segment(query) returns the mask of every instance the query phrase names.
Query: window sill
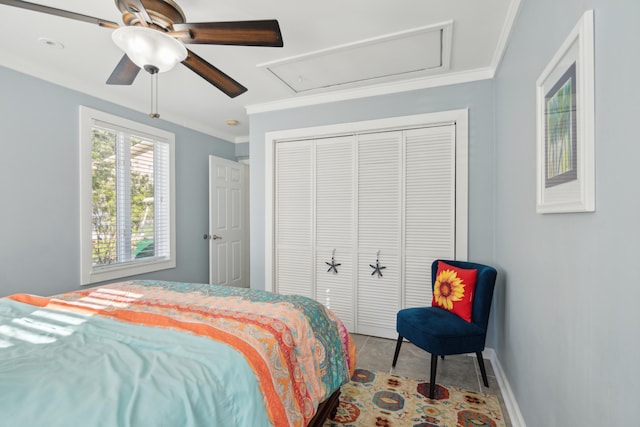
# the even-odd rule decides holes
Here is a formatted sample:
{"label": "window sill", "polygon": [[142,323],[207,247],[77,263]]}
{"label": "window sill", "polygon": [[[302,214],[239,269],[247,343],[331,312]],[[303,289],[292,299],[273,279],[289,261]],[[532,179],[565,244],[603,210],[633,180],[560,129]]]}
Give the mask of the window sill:
{"label": "window sill", "polygon": [[82,274],[82,285],[90,285],[100,282],[122,278],[152,272],[175,268],[176,264],[175,260],[169,259],[155,259],[157,260],[139,261],[128,263],[124,263],[116,265],[93,268],[85,274]]}

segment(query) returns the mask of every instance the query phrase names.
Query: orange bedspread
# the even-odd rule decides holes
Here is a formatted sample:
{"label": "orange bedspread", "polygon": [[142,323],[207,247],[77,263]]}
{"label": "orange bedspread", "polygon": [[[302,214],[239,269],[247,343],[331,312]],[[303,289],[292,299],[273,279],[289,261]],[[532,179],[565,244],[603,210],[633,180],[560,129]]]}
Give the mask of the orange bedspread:
{"label": "orange bedspread", "polygon": [[298,296],[284,296],[262,291],[197,284],[157,281],[130,281],[68,293],[49,298],[21,294],[8,297],[16,301],[57,310],[107,317],[126,322],[158,328],[167,328],[206,337],[227,344],[240,352],[256,374],[269,418],[275,426],[305,426],[314,415],[318,404],[349,380],[355,368],[355,346],[343,324],[332,312],[313,300]]}

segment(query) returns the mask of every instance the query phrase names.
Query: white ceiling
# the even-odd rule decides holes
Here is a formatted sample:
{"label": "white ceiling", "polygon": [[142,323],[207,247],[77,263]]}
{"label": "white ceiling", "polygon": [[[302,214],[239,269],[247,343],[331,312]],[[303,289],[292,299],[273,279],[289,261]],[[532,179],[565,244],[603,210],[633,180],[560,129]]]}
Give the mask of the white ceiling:
{"label": "white ceiling", "polygon": [[[233,142],[247,141],[249,132],[247,109],[252,113],[334,100],[475,80],[492,77],[501,57],[521,0],[326,0],[311,2],[295,0],[175,0],[184,12],[188,23],[243,20],[278,19],[284,42],[284,48],[235,46],[187,45],[191,50],[248,88],[246,93],[231,99],[182,65],[159,75],[159,111],[161,118]],[[0,4],[0,65],[145,113],[150,113],[150,75],[141,71],[132,86],[107,86],[105,82],[123,54],[111,40],[111,30],[87,23],[7,6]],[[451,31],[443,37],[445,66],[417,72],[403,73],[389,67],[389,62],[429,55],[429,45],[421,52],[419,43],[400,45],[387,42],[420,29],[440,26],[450,24]],[[113,0],[32,0],[32,2],[121,23],[121,16]],[[278,70],[283,75],[296,75],[301,59],[309,73],[321,65],[330,84],[318,89],[295,91],[269,70]],[[382,78],[370,78],[375,74],[376,61],[368,61],[366,66],[346,64],[349,49],[374,45],[381,72],[394,75]],[[359,80],[355,71],[363,71],[361,82],[340,85],[335,83],[342,73],[350,80]],[[40,42],[41,37],[63,44],[62,49]],[[336,61],[341,61],[335,77],[327,76]],[[229,119],[238,120],[238,126],[226,125]],[[325,63],[318,65],[318,58],[326,58]]]}

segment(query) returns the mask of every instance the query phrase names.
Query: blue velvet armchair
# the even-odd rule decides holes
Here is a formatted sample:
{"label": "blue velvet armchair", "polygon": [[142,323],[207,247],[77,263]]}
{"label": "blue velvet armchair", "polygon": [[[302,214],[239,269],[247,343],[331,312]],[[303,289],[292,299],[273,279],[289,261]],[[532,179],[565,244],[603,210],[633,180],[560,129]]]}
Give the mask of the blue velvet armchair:
{"label": "blue velvet armchair", "polygon": [[[398,312],[396,328],[399,334],[392,365],[395,368],[403,338],[431,354],[429,398],[433,399],[435,390],[437,362],[438,356],[472,353],[476,353],[484,384],[488,388],[488,381],[482,355],[484,349],[490,310],[497,272],[493,267],[470,262],[444,260],[447,264],[464,269],[477,269],[476,285],[472,303],[471,323],[447,310],[437,307],[423,307],[402,309]],[[432,263],[432,291],[435,282],[438,269],[438,259]]]}

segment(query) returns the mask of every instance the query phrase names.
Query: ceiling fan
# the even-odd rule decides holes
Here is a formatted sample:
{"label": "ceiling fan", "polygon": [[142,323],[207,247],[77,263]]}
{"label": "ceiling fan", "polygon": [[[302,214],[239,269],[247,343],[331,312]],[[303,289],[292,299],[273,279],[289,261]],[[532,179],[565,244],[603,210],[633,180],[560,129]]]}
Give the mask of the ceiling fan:
{"label": "ceiling fan", "polygon": [[[113,85],[131,85],[141,68],[152,74],[168,70],[178,61],[232,98],[246,92],[247,88],[185,47],[184,44],[203,44],[283,47],[283,41],[277,20],[264,20],[198,23],[187,23],[184,13],[173,0],[115,0],[116,7],[122,12],[123,27],[113,22],[73,12],[19,0],[0,0],[0,4],[16,7],[95,24],[116,30],[113,35],[114,42],[126,52],[106,82]],[[161,69],[158,64],[144,64],[145,59],[137,59],[134,53],[121,45],[122,39],[134,36],[124,32],[140,34],[151,39],[160,39],[160,43],[167,43],[178,52],[169,68]]]}

